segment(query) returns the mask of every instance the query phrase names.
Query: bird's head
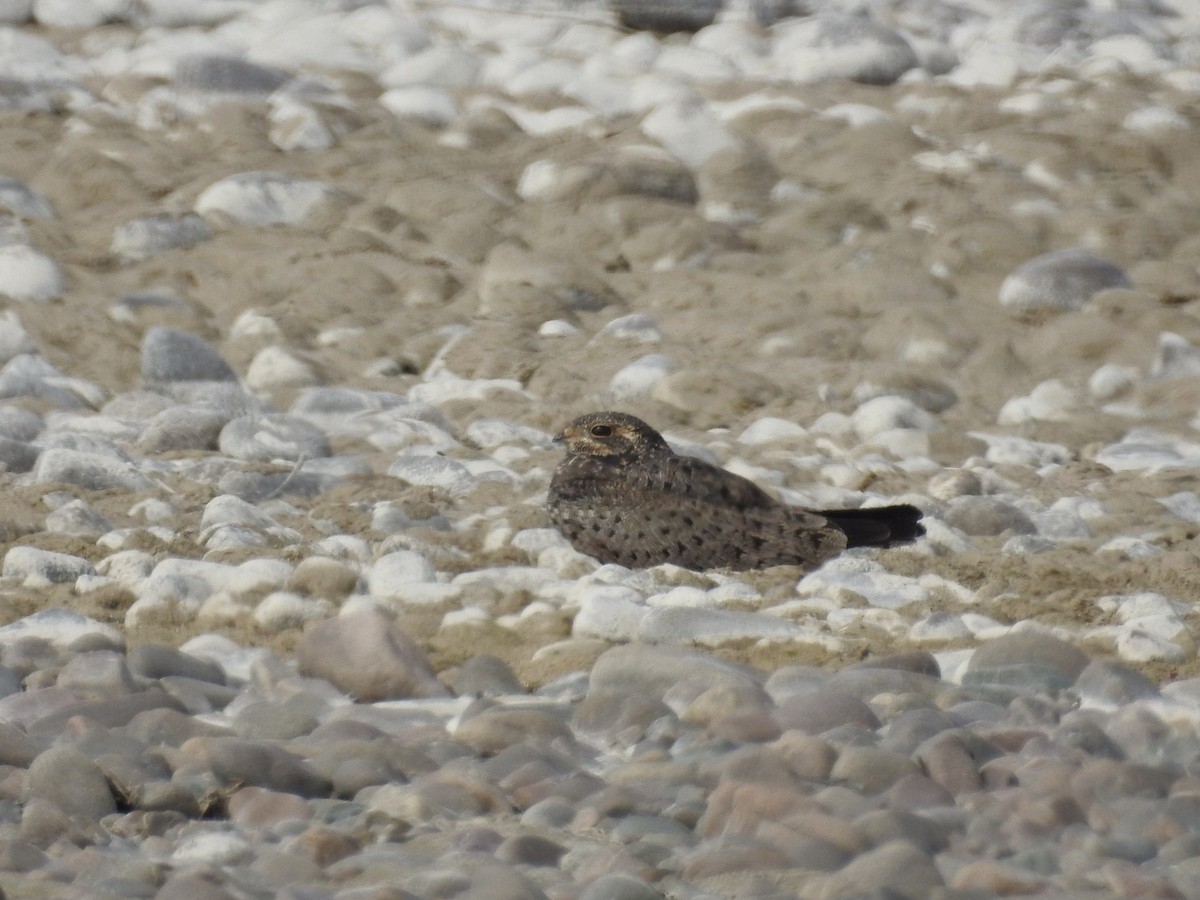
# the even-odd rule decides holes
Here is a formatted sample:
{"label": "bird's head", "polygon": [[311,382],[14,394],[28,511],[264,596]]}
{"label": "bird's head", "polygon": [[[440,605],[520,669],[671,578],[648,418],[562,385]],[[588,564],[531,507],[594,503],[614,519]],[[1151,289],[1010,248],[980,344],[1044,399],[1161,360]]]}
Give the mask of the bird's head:
{"label": "bird's head", "polygon": [[658,451],[670,451],[662,436],[642,420],[624,413],[607,411],[587,414],[574,419],[554,438],[554,443],[564,443],[569,454],[583,455],[614,462],[635,460]]}

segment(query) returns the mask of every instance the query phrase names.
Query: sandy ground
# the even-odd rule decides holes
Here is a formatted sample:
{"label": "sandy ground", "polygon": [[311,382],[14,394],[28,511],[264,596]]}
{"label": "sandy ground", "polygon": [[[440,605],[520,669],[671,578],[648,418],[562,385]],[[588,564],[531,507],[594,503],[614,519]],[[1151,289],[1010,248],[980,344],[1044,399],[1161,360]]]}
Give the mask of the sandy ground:
{"label": "sandy ground", "polygon": [[[347,131],[331,151],[284,154],[267,142],[262,108],[232,103],[164,132],[145,132],[104,113],[61,116],[0,112],[0,155],[5,173],[35,186],[56,206],[58,221],[29,223],[34,245],[63,264],[71,285],[65,297],[42,307],[7,302],[50,360],[68,375],[93,379],[114,395],[139,388],[139,341],[154,323],[186,328],[210,340],[241,374],[262,343],[227,337],[238,315],[253,307],[279,323],[289,347],[311,359],[328,383],[405,392],[445,341],[443,326],[468,323],[473,329],[447,356],[446,365],[460,376],[518,378],[535,398],[449,403],[443,411],[458,429],[484,416],[506,417],[549,431],[575,414],[612,405],[602,392],[616,370],[648,352],[667,354],[679,364],[662,399],[619,404],[666,430],[710,441],[703,429],[740,429],[765,414],[809,424],[827,410],[853,411],[852,389],[866,382],[954,398],[932,439],[931,457],[950,469],[985,451],[973,429],[1067,444],[1076,459],[1046,478],[1022,467],[995,467],[1039,500],[1090,493],[1110,509],[1091,540],[1030,557],[1001,556],[1002,536],[975,539],[977,550],[940,558],[885,551],[877,559],[897,572],[934,571],[978,591],[975,609],[1006,622],[1023,618],[1085,626],[1104,623],[1092,601],[1108,593],[1157,590],[1184,601],[1200,596],[1195,528],[1165,513],[1153,498],[1195,487],[1192,472],[1111,473],[1089,456],[1128,431],[1132,422],[1085,407],[1067,421],[999,428],[995,417],[1005,401],[1052,377],[1079,387],[1105,361],[1148,368],[1163,330],[1200,343],[1200,159],[1193,131],[1135,135],[1119,129],[1126,114],[1146,103],[1146,85],[1130,75],[1068,85],[1062,111],[1039,120],[999,110],[1000,95],[928,84],[878,88],[839,84],[775,90],[819,110],[836,103],[866,103],[894,113],[891,121],[855,128],[811,114],[765,112],[740,118],[737,128],[763,148],[763,170],[808,188],[807,199],[767,205],[759,223],[735,226],[704,221],[693,203],[604,191],[554,203],[521,203],[514,188],[529,162],[607,159],[620,147],[644,142],[632,121],[616,121],[602,134],[531,138],[500,118],[479,122],[475,149],[447,150],[432,129],[394,121],[347,75],[359,109],[335,114]],[[308,228],[224,228],[209,242],[135,263],[121,263],[108,250],[114,227],[143,214],[188,211],[202,188],[231,173],[266,169],[327,181],[346,192],[345,202]],[[1081,243],[1126,268],[1137,288],[1104,293],[1082,311],[1022,317],[1000,308],[996,295],[1004,276],[1033,255]],[[480,310],[480,283],[489,253],[505,241],[569,266],[613,292],[605,309],[563,313],[582,329],[577,337],[544,338],[536,332],[549,307],[537,290],[515,290],[500,309]],[[436,633],[438,609],[402,616],[444,668],[489,645],[532,683],[587,663],[588,648],[533,665],[532,651],[569,633],[567,620],[536,620],[522,635],[498,629]],[[325,526],[370,535],[370,503],[387,498],[461,518],[512,497],[452,498],[380,475],[312,500],[294,499],[313,521],[290,523],[316,538]],[[90,539],[68,539],[43,532],[45,486],[18,486],[8,477],[0,502],[0,553],[22,542],[99,559],[108,554]],[[1200,402],[1200,378],[1141,383],[1127,399],[1143,407],[1146,424],[1187,435]],[[64,588],[5,591],[5,622],[48,604],[64,605],[118,623],[134,597],[118,589],[79,597]],[[667,337],[652,347],[591,340],[602,324],[629,311],[651,315]],[[1150,532],[1167,552],[1146,562],[1096,556],[1093,550],[1113,535]],[[114,320],[109,307],[126,293],[165,290],[186,301],[182,308],[142,308],[135,322]],[[766,667],[792,661],[839,662],[818,652],[756,647],[734,653]],[[754,192],[757,174],[701,172],[701,192]],[[751,462],[784,471],[786,486],[802,489],[814,473],[786,465],[767,449],[738,452]],[[930,172],[913,161],[929,151],[962,151],[972,162],[963,171]],[[925,493],[928,476],[900,473],[869,483],[879,494]],[[798,572],[780,569],[747,577],[769,595],[790,592]],[[180,483],[172,500],[195,521],[210,492]],[[117,526],[132,524],[125,495],[88,499]],[[885,633],[853,635],[851,658],[896,646]],[[947,348],[935,361],[903,362],[906,346],[930,338]],[[131,640],[184,640],[197,629],[162,626],[129,635]],[[146,547],[155,553],[200,556],[203,549],[185,529],[174,545]],[[536,504],[520,502],[507,515],[515,525],[546,524]],[[703,266],[657,270],[654,262],[667,254],[707,258]],[[233,636],[288,649],[295,637],[247,630]],[[360,336],[331,347],[317,340],[322,331],[362,326]],[[1199,99],[1154,89],[1165,103],[1195,114]],[[364,376],[367,361],[394,359],[393,375]],[[128,79],[103,88],[137,94],[151,83]],[[388,458],[371,447],[342,445],[365,453],[383,473]],[[503,563],[505,555],[475,553],[467,565]],[[535,461],[549,473],[556,455],[547,449]],[[286,392],[269,399],[285,410],[293,398]],[[947,597],[930,607],[958,609]]]}

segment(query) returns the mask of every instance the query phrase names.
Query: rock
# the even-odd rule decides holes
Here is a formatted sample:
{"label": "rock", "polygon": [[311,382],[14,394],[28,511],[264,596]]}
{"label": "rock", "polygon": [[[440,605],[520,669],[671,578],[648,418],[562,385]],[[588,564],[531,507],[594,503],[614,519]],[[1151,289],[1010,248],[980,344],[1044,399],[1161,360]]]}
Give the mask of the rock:
{"label": "rock", "polygon": [[297,648],[297,661],[301,674],[325,678],[346,693],[363,702],[414,697],[446,697],[447,691],[437,680],[424,652],[385,615],[373,611],[348,614],[316,624],[306,630]]}
{"label": "rock", "polygon": [[328,439],[322,431],[306,421],[286,413],[236,417],[221,429],[218,443],[220,450],[238,459],[257,461],[285,460],[290,461],[327,457],[331,452]]}
{"label": "rock", "polygon": [[284,85],[290,79],[286,73],[276,69],[255,64],[241,57],[212,54],[193,54],[180,57],[175,64],[175,84],[180,89],[207,93],[249,95],[268,95]]}
{"label": "rock", "polygon": [[210,239],[212,232],[202,218],[194,214],[179,216],[160,214],[133,220],[118,226],[114,231],[110,248],[111,252],[128,260],[142,260],[171,250],[189,247]]}
{"label": "rock", "polygon": [[910,44],[902,35],[867,16],[822,11],[810,17],[776,25],[771,58],[787,78],[800,83],[811,83],[833,79],[845,79],[866,84],[883,85],[894,83],[906,72],[918,65],[918,57]]}
{"label": "rock", "polygon": [[1132,283],[1123,269],[1082,249],[1068,249],[1048,253],[1028,261],[1011,273],[1002,284],[999,295],[1000,303],[1007,307],[1020,310],[1040,309],[1071,310],[1082,308],[1095,293],[1110,288],[1132,288]]}
{"label": "rock", "polygon": [[203,381],[236,382],[237,376],[225,361],[206,341],[189,333],[155,325],[147,331],[141,344],[141,376],[144,383],[151,385],[163,382]]}
{"label": "rock", "polygon": [[1036,534],[1037,528],[1031,519],[1019,509],[995,497],[969,496],[954,497],[945,508],[944,517],[948,523],[972,536],[994,536],[1007,532],[1013,534]]}
{"label": "rock", "polygon": [[664,33],[681,32],[695,32],[711,24],[723,5],[723,0],[612,0],[611,6],[617,14],[620,24],[626,28]]}
{"label": "rock", "polygon": [[20,579],[29,584],[45,585],[75,581],[83,575],[96,574],[91,564],[85,559],[67,554],[44,550],[29,546],[17,546],[12,548],[5,554],[2,571],[3,576]]}
{"label": "rock", "polygon": [[43,610],[0,627],[0,646],[31,638],[42,640],[55,647],[64,648],[82,639],[99,639],[108,642],[110,646],[122,646],[124,642],[120,632],[114,628],[70,610],[57,608]]}
{"label": "rock", "polygon": [[1031,630],[1013,631],[1007,635],[983,643],[972,655],[963,677],[963,685],[1006,685],[1021,688],[1040,688],[1046,690],[1059,690],[1072,685],[1089,662],[1087,655],[1072,645],[1041,631]]}
{"label": "rock", "polygon": [[23,182],[9,177],[0,177],[0,208],[24,219],[56,219],[53,207],[43,195]]}
{"label": "rock", "polygon": [[23,244],[8,244],[0,246],[0,294],[19,302],[32,303],[45,302],[59,297],[66,289],[65,278],[56,263],[50,258]]}
{"label": "rock", "polygon": [[28,796],[53,803],[69,815],[76,815],[94,822],[116,811],[116,804],[105,777],[97,765],[71,747],[56,747],[44,751],[35,759],[29,769],[28,784]]}
{"label": "rock", "polygon": [[154,482],[139,472],[128,462],[105,455],[68,449],[47,449],[39,455],[34,471],[34,480],[39,483],[63,483],[72,484],[92,491],[120,490],[132,493],[151,490],[155,487]]}
{"label": "rock", "polygon": [[908,840],[893,840],[872,849],[855,858],[840,870],[827,878],[819,890],[810,895],[821,900],[833,900],[840,897],[867,896],[877,892],[886,892],[898,897],[914,900],[930,896],[933,891],[943,886],[944,882],[930,856]]}
{"label": "rock", "polygon": [[603,280],[579,269],[567,261],[542,257],[510,242],[504,242],[492,249],[481,267],[478,285],[479,315],[514,320],[534,325],[578,311],[595,311],[611,305],[622,305],[622,300]]}
{"label": "rock", "polygon": [[251,226],[298,226],[310,221],[325,210],[334,208],[344,202],[343,194],[319,181],[296,178],[279,172],[244,172],[224,178],[205,189],[196,200],[195,211],[208,220],[218,224],[229,222]]}

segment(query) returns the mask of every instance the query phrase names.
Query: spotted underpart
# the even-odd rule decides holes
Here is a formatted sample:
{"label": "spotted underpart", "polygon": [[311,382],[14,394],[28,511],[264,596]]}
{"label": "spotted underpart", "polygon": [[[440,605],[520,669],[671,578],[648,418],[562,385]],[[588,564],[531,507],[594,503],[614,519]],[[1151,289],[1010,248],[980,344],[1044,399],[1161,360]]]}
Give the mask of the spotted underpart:
{"label": "spotted underpart", "polygon": [[813,512],[777,502],[750,481],[700,460],[676,454],[656,431],[639,419],[623,413],[605,412],[582,416],[567,425],[555,440],[566,444],[567,454],[552,478],[547,505],[553,522],[576,549],[600,560],[638,569],[668,562],[692,569],[722,568],[751,569],[786,564],[812,566],[855,544],[883,544],[920,535],[919,511],[909,505],[842,512]]}

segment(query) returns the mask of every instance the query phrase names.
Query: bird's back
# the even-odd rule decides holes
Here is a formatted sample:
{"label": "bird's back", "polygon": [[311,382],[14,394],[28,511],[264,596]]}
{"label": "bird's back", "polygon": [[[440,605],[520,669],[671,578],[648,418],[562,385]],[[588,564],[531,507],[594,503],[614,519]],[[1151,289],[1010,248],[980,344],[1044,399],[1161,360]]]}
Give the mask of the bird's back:
{"label": "bird's back", "polygon": [[814,565],[845,548],[845,535],[821,516],[777,502],[750,481],[697,459],[664,453],[618,468],[589,457],[568,458],[554,475],[549,494],[549,510],[554,521],[577,549],[601,560],[637,568],[668,562],[693,569],[718,568],[751,569],[783,564]]}

